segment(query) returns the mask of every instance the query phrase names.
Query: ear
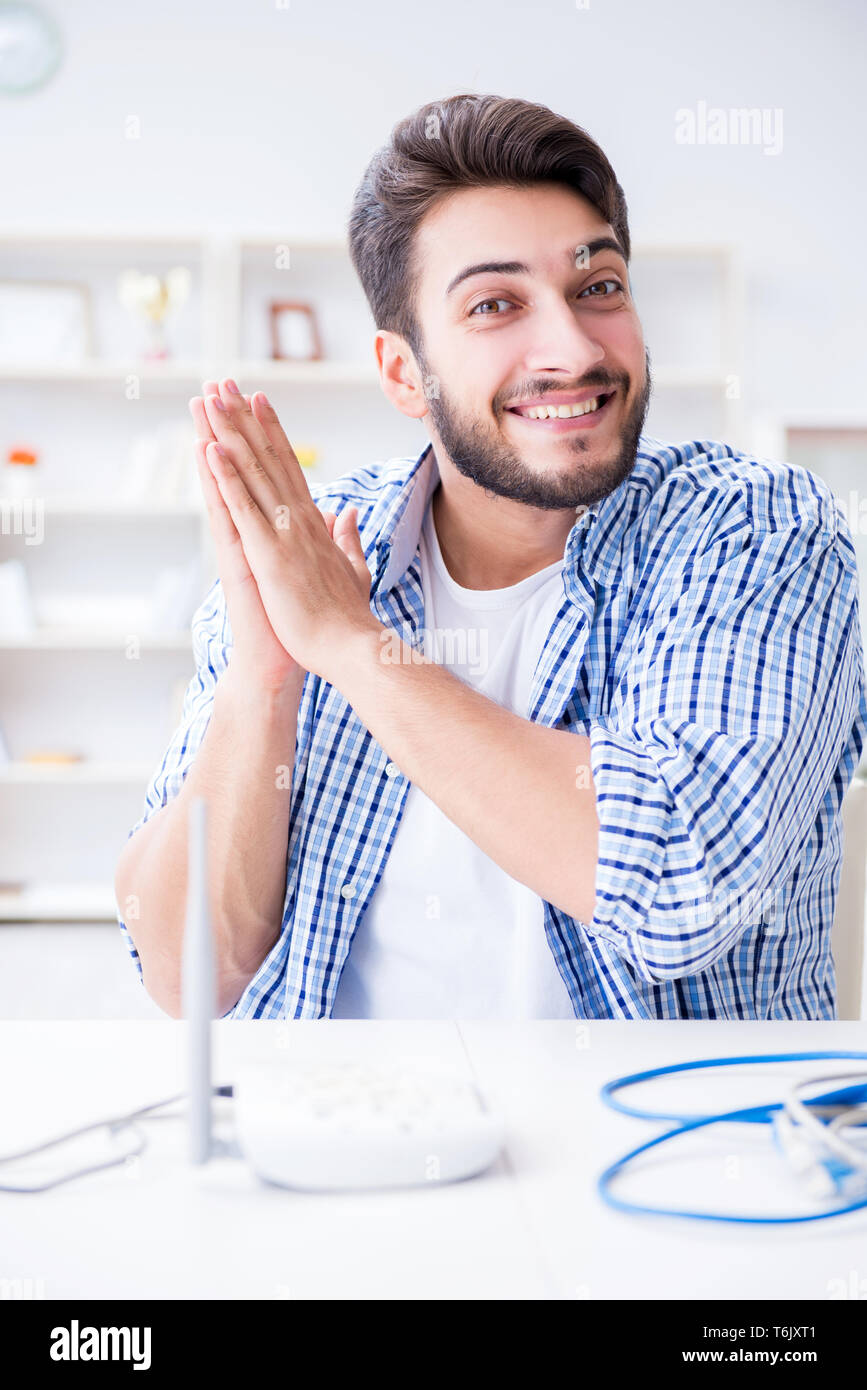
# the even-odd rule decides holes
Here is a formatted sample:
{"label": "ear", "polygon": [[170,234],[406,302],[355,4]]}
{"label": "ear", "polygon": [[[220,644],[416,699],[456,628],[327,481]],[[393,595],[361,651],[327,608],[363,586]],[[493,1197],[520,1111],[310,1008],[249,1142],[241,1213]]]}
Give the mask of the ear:
{"label": "ear", "polygon": [[428,412],[428,403],[425,391],[425,385],[412,351],[402,336],[390,330],[377,330],[375,338],[375,348],[380,375],[381,387],[388,400],[402,413],[413,419],[422,419]]}

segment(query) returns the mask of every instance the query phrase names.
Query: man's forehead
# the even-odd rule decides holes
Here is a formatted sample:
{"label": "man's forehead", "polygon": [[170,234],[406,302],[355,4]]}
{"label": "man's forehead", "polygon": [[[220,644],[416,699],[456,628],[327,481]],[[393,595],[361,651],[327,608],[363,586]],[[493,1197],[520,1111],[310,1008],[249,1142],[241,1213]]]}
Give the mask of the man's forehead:
{"label": "man's forehead", "polygon": [[462,190],[449,196],[423,220],[418,229],[417,243],[420,265],[427,287],[440,297],[461,273],[472,265],[532,263],[535,268],[557,270],[573,266],[588,245],[609,242],[611,249],[620,249],[612,228],[589,201],[570,189],[554,186],[563,196],[559,209],[549,197],[541,208],[538,185],[530,189],[495,188]]}

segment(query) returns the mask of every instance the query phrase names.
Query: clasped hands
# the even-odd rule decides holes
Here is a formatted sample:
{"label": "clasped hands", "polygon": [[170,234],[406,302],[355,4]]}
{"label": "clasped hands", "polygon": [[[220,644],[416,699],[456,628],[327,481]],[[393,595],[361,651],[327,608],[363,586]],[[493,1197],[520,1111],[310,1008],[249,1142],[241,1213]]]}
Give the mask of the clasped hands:
{"label": "clasped hands", "polygon": [[357,526],[357,508],[344,508],[340,515],[321,511],[314,503],[300,465],[272,406],[261,391],[245,397],[231,379],[203,382],[204,397],[193,397],[189,404],[196,431],[197,463],[233,636],[232,665],[238,662],[257,683],[277,691],[298,682],[307,670],[333,683],[353,636],[382,628],[369,608],[370,578]]}

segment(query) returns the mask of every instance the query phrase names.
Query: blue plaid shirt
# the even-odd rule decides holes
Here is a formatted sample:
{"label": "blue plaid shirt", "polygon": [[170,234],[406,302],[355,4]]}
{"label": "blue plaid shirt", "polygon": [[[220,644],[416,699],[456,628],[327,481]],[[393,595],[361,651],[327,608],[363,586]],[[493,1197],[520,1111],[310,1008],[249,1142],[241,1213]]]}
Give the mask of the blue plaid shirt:
{"label": "blue plaid shirt", "polygon": [[[804,468],[752,457],[712,441],[665,444],[644,434],[633,471],[614,492],[577,518],[564,552],[563,597],[536,667],[526,718],[587,736],[600,825],[595,914],[587,924],[544,902],[545,936],[579,1018],[833,1019],[836,981],[829,943],[842,856],[841,801],[862,755],[867,719],[855,552],[843,513],[826,485]],[[336,688],[311,673],[306,680],[299,710],[281,935],[227,1018],[328,1018],[356,929],[381,879],[409,786]],[[318,506],[337,512],[354,503],[371,576],[371,610],[408,642],[423,646],[424,615],[418,541],[424,513],[439,477],[432,447],[416,456],[374,464],[310,490]],[[229,662],[232,638],[219,579],[192,617],[196,673],[187,688],[181,722],[146,793],[144,813],[129,835],[178,793],[208,726],[216,683]],[[140,974],[140,960],[123,920],[118,921]]]}

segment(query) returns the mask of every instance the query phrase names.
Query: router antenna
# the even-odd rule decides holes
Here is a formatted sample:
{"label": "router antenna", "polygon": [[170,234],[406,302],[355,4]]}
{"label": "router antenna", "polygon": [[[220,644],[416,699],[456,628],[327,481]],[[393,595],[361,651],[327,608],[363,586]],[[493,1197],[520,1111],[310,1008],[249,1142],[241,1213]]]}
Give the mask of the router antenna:
{"label": "router antenna", "polygon": [[182,975],[183,1014],[187,1022],[190,1161],[194,1164],[206,1164],[212,1152],[211,1113],[211,1022],[215,1012],[216,1000],[213,942],[209,903],[207,863],[207,807],[203,797],[194,797],[190,804],[188,820],[188,880]]}

